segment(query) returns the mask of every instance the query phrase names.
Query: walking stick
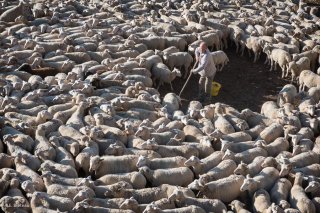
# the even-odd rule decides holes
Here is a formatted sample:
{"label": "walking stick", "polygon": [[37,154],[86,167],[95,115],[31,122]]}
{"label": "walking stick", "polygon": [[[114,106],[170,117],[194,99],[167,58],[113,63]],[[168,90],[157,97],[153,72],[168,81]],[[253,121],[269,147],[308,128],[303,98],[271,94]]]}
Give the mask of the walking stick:
{"label": "walking stick", "polygon": [[[189,76],[186,81],[179,94],[179,98],[180,97],[182,93],[190,79],[193,73],[192,73],[190,69],[190,73]],[[193,67],[192,69],[194,69],[196,67],[197,63],[198,62],[196,62]]]}

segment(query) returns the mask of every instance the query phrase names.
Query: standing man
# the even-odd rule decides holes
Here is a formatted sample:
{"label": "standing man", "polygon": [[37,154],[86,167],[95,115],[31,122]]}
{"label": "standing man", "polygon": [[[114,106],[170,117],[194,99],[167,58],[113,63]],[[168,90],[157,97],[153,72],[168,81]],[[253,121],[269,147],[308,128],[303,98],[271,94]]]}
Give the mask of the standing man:
{"label": "standing man", "polygon": [[200,62],[199,63],[196,69],[190,70],[194,73],[198,73],[200,74],[199,85],[199,93],[198,98],[200,102],[210,102],[211,100],[212,81],[216,73],[216,68],[212,57],[209,51],[205,42],[202,42],[198,48],[197,47],[195,51],[196,63]]}

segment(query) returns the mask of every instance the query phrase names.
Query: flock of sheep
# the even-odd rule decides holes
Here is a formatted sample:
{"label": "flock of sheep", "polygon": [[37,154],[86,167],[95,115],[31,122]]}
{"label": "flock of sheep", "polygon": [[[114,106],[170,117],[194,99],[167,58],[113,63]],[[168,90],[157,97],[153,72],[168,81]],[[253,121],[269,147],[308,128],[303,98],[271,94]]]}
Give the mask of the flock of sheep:
{"label": "flock of sheep", "polygon": [[[0,207],[5,212],[94,212],[195,213],[210,212],[313,213],[320,212],[320,113],[319,104],[320,96],[319,43],[320,33],[317,7],[308,6],[304,1],[274,0],[212,0],[208,1],[198,0],[154,0],[57,1],[19,2],[2,0],[0,11],[0,70]],[[255,63],[264,52],[272,71],[279,65],[283,77],[291,75],[292,82],[300,84],[298,88],[291,84],[285,85],[278,95],[278,100],[265,102],[260,113],[246,109],[239,111],[223,103],[216,103],[204,106],[199,101],[191,101],[186,112],[180,110],[180,99],[175,93],[168,93],[162,99],[157,89],[163,84],[171,85],[176,77],[186,78],[193,64],[194,49],[204,40],[210,49],[215,51],[212,56],[219,71],[229,62],[228,58],[222,50],[229,47],[243,54],[245,50],[253,54]]]}

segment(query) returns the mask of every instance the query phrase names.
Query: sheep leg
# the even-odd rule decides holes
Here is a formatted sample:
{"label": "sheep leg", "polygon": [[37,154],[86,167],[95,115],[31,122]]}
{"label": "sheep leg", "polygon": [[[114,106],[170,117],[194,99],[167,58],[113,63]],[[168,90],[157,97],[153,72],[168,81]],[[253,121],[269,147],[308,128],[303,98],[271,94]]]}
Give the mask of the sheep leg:
{"label": "sheep leg", "polygon": [[170,82],[171,91],[173,91],[172,83]]}
{"label": "sheep leg", "polygon": [[256,52],[254,55],[254,61],[252,62],[256,63],[258,56],[258,54]]}
{"label": "sheep leg", "polygon": [[239,45],[236,41],[235,43],[236,47],[236,53],[240,52],[239,51]]}
{"label": "sheep leg", "polygon": [[219,71],[223,71],[222,70],[224,66],[224,64],[222,64],[219,70]]}
{"label": "sheep leg", "polygon": [[223,39],[224,47],[226,50],[228,47],[228,43],[226,38]]}
{"label": "sheep leg", "polygon": [[271,62],[271,66],[269,71],[272,71],[273,69],[273,65],[274,63],[272,59],[269,61]]}

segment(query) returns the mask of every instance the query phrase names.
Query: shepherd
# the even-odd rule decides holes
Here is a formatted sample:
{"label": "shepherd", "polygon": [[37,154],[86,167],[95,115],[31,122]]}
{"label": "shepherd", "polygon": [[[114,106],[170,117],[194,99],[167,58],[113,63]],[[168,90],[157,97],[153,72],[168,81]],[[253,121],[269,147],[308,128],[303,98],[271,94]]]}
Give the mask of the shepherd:
{"label": "shepherd", "polygon": [[214,77],[215,77],[216,71],[216,67],[214,63],[213,58],[205,42],[201,42],[199,46],[200,47],[197,47],[195,51],[196,63],[199,63],[198,64],[197,68],[191,70],[192,73],[198,73],[200,76],[199,83],[198,100],[202,103],[210,103],[211,99],[212,82]]}

